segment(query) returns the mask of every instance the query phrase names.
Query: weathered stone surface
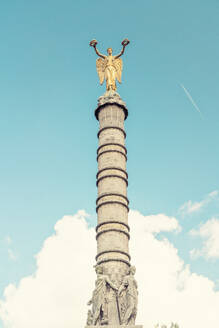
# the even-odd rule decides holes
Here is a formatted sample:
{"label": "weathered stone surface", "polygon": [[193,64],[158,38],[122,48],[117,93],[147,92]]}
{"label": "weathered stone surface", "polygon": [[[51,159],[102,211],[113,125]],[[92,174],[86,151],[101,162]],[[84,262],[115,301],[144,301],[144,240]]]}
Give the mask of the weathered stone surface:
{"label": "weathered stone surface", "polygon": [[103,105],[107,103],[116,103],[125,107],[126,107],[126,105],[124,101],[122,100],[120,96],[116,91],[110,90],[111,91],[106,91],[103,95],[98,98],[98,107]]}
{"label": "weathered stone surface", "polygon": [[128,115],[128,111],[125,102],[123,101],[118,93],[112,90],[105,92],[105,94],[98,98],[98,106],[96,110],[95,111],[95,115],[98,120],[98,117],[100,110],[103,107],[107,105],[113,105],[113,104],[117,105],[117,107],[122,107],[125,115],[125,119],[126,119]]}
{"label": "weathered stone surface", "polygon": [[[97,185],[98,189],[97,210],[98,221],[97,236],[97,263],[103,264],[104,274],[108,275],[112,282],[120,286],[124,277],[127,273],[130,258],[129,253],[128,207],[129,203],[127,196],[127,192],[128,176],[126,172],[126,164],[127,158],[125,146],[125,133],[124,128],[125,112],[124,108],[125,104],[117,93],[113,91],[109,91],[99,98],[98,105],[99,135],[99,146],[97,154],[98,164],[98,168]],[[113,322],[110,324],[115,324],[118,322]],[[114,259],[117,261],[112,261]]]}
{"label": "weathered stone surface", "polygon": [[137,285],[134,277],[135,269],[130,263],[129,246],[129,230],[128,221],[129,201],[127,197],[128,175],[126,171],[127,151],[125,147],[125,142],[126,134],[124,128],[124,121],[128,115],[128,111],[125,104],[122,100],[117,92],[109,91],[98,99],[98,106],[95,112],[96,117],[99,122],[99,146],[97,152],[98,169],[97,178],[98,195],[96,205],[98,223],[96,231],[97,247],[96,265],[97,279],[95,283],[95,288],[91,299],[88,303],[92,308],[88,310],[87,323],[86,327],[91,328],[103,327],[101,328],[142,328],[142,326],[136,326],[135,322],[137,311],[138,296]]}

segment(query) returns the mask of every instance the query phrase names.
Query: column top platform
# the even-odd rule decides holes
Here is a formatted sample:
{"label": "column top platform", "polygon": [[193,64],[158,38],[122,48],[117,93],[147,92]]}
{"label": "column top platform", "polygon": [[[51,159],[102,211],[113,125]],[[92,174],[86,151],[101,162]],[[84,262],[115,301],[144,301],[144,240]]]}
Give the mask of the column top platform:
{"label": "column top platform", "polygon": [[116,105],[120,107],[124,110],[125,118],[126,119],[128,115],[128,110],[126,106],[126,103],[123,101],[118,93],[112,90],[108,91],[106,91],[103,95],[98,98],[98,105],[95,111],[95,116],[98,121],[98,115],[101,109],[106,106],[109,105]]}

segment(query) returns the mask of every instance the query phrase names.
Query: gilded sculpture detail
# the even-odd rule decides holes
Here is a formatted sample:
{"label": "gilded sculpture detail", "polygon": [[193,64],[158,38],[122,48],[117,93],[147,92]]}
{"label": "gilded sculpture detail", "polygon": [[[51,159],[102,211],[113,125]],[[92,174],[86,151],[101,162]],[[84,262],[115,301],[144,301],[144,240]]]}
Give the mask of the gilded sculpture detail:
{"label": "gilded sculpture detail", "polygon": [[90,43],[90,44],[94,49],[96,53],[100,58],[97,59],[96,64],[97,71],[101,86],[103,83],[105,79],[106,81],[106,85],[107,91],[112,90],[116,91],[117,87],[116,86],[116,79],[121,84],[121,80],[123,65],[122,59],[120,58],[123,54],[125,50],[125,47],[131,42],[127,39],[125,39],[121,42],[123,47],[121,51],[118,55],[114,56],[112,55],[113,51],[112,48],[108,48],[107,51],[108,55],[104,55],[99,52],[96,46],[97,46],[97,41],[93,39]]}

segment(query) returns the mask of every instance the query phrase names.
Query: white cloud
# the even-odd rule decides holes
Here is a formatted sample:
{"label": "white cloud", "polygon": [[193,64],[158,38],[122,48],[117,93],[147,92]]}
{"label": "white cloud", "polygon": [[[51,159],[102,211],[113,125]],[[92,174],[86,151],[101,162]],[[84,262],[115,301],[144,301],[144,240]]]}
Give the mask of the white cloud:
{"label": "white cloud", "polygon": [[191,230],[189,235],[201,237],[203,240],[203,247],[200,249],[195,249],[191,250],[190,254],[193,259],[198,257],[203,256],[207,259],[214,258],[214,259],[219,258],[219,219],[213,218],[209,220],[204,224],[202,224],[198,230]]}
{"label": "white cloud", "polygon": [[[64,216],[55,226],[55,234],[46,239],[42,248],[36,258],[37,262],[37,270],[33,275],[23,278],[17,287],[12,284],[5,288],[4,300],[0,301],[0,316],[6,328],[58,328],[63,327],[68,328],[85,326],[87,308],[86,303],[90,298],[94,285],[95,277],[93,267],[96,250],[95,232],[93,228],[88,228],[85,218],[87,214],[83,211],[79,211],[75,216]],[[162,214],[145,217],[136,211],[130,211],[129,220],[131,228],[131,235],[130,246],[133,264],[137,267],[136,278],[139,284],[139,311],[137,323],[141,323],[148,328],[152,328],[158,321],[168,324],[172,321],[179,323],[181,328],[188,328],[195,327],[204,328],[212,326],[219,326],[218,308],[219,300],[219,292],[214,291],[214,283],[206,277],[191,273],[189,268],[179,257],[177,249],[165,238],[161,240],[156,239],[156,234],[162,231],[178,231],[180,227],[176,219],[168,217]]]}
{"label": "white cloud", "polygon": [[[163,214],[160,214],[156,215],[151,215],[144,217],[144,224],[142,228],[143,228],[145,232],[155,233],[156,234],[162,231],[168,232],[172,231],[179,232],[181,231],[181,228],[176,218],[172,217],[168,217],[167,215]],[[132,211],[131,213],[135,213],[136,217],[142,220],[142,217],[140,213],[136,211]],[[132,217],[131,214],[130,217]]]}
{"label": "white cloud", "polygon": [[207,205],[212,201],[216,199],[219,193],[217,190],[208,194],[202,201],[198,202],[193,202],[190,200],[183,204],[179,209],[179,213],[183,214],[181,215],[191,214],[195,212],[196,212],[200,211],[203,207]]}
{"label": "white cloud", "polygon": [[55,224],[55,234],[46,239],[42,248],[36,258],[37,264],[37,270],[33,275],[23,278],[17,287],[12,284],[6,287],[4,294],[5,301],[0,302],[0,317],[4,323],[4,327],[23,328],[56,328],[61,327],[70,328],[82,325],[84,324],[86,311],[86,302],[90,296],[91,291],[95,277],[92,267],[96,250],[94,229],[88,229],[85,221],[86,213],[80,210],[75,216],[65,216]]}

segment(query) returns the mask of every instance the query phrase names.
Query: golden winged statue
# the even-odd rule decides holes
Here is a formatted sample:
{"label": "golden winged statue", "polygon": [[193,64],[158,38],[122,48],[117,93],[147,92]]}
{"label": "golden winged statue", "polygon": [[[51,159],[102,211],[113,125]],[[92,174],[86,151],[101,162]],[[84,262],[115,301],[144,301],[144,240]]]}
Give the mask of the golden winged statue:
{"label": "golden winged statue", "polygon": [[97,71],[101,86],[103,83],[105,79],[106,81],[106,85],[107,91],[112,90],[116,91],[117,87],[116,86],[116,81],[117,79],[120,84],[121,80],[123,65],[122,59],[120,57],[123,55],[125,48],[130,42],[128,39],[124,39],[122,42],[123,47],[121,51],[118,55],[114,56],[112,54],[113,51],[112,48],[108,48],[107,51],[108,55],[104,55],[100,53],[97,49],[96,44],[97,46],[97,41],[93,39],[90,43],[90,44],[94,49],[96,53],[100,58],[97,59],[96,64]]}

